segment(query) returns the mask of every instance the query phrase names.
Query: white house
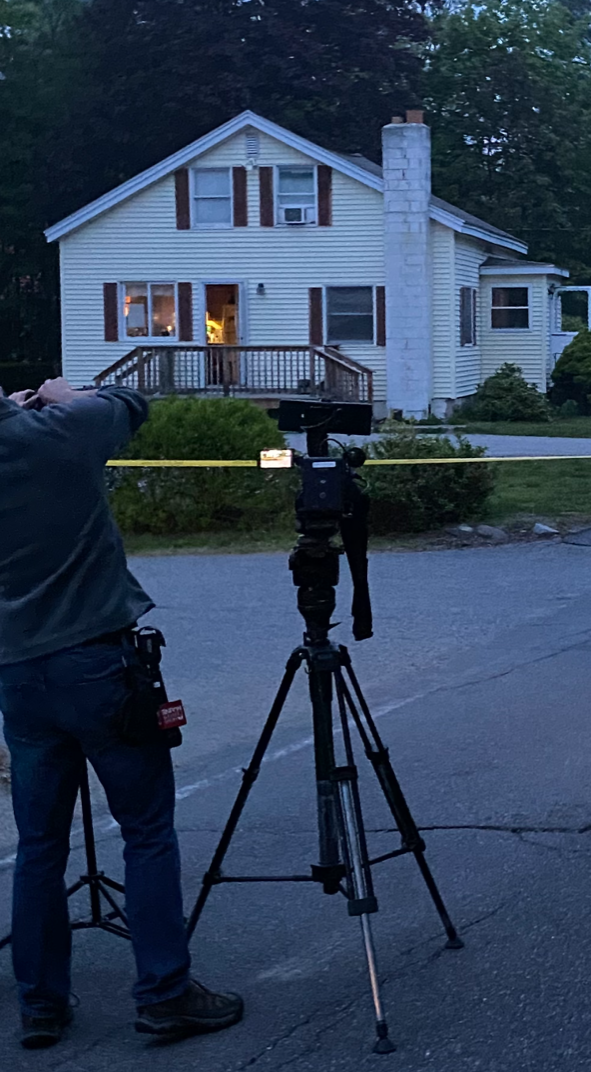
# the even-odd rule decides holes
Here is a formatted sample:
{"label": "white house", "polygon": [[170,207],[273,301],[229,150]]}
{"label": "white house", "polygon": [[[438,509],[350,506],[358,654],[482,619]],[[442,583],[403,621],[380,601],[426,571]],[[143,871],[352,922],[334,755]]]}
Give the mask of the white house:
{"label": "white house", "polygon": [[74,384],[121,381],[135,383],[148,392],[205,391],[266,395],[302,393],[340,397],[372,397],[378,415],[396,408],[410,415],[445,414],[506,360],[520,364],[527,379],[544,391],[554,359],[572,335],[559,333],[555,297],[568,273],[558,267],[523,260],[528,248],[522,241],[431,195],[431,136],[420,111],[393,120],[383,131],[383,168],[359,155],[332,153],[253,113],[246,112],[56,224],[45,233],[49,241],[60,240],[63,362],[64,373]]}

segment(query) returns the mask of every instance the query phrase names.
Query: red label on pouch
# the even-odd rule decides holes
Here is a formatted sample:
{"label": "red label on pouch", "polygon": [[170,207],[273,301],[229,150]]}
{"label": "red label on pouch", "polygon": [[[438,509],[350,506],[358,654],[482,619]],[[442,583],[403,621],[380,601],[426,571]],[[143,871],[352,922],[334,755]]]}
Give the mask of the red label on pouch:
{"label": "red label on pouch", "polygon": [[187,721],[182,701],[178,701],[168,702],[160,706],[158,713],[158,722],[161,730],[166,730],[180,727],[186,725]]}

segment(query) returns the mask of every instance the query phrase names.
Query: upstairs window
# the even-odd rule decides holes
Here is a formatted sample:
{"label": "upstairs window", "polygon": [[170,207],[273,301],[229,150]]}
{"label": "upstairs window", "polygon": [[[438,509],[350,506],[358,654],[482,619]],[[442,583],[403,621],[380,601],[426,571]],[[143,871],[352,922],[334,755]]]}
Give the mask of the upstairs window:
{"label": "upstairs window", "polygon": [[475,346],[477,343],[477,289],[469,287],[462,287],[460,290],[460,343],[462,347],[467,346]]}
{"label": "upstairs window", "polygon": [[194,226],[198,228],[223,228],[232,226],[232,198],[231,177],[230,168],[206,168],[193,170],[194,218]]}
{"label": "upstairs window", "polygon": [[174,284],[146,283],[127,283],[122,285],[123,294],[124,338],[177,338],[177,316],[176,289]]}
{"label": "upstairs window", "polygon": [[326,291],[327,319],[327,330],[326,335],[328,343],[374,343],[374,307],[373,288],[369,286],[357,287],[328,287]]}
{"label": "upstairs window", "polygon": [[528,287],[504,287],[492,289],[492,321],[491,325],[493,329],[501,330],[505,329],[522,330],[530,328],[529,291]]}
{"label": "upstairs window", "polygon": [[278,167],[277,211],[279,224],[294,225],[317,224],[317,204],[316,171],[315,167]]}

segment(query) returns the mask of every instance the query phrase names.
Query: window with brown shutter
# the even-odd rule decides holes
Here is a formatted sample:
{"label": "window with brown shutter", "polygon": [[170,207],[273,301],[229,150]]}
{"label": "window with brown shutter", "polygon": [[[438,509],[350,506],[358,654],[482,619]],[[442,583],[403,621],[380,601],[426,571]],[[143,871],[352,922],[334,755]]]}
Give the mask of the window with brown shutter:
{"label": "window with brown shutter", "polygon": [[104,333],[105,341],[110,342],[117,342],[119,338],[118,307],[118,283],[104,283],[103,287],[104,305]]}
{"label": "window with brown shutter", "polygon": [[385,297],[386,293],[384,285],[376,287],[376,345],[384,347],[386,344],[386,302]]}
{"label": "window with brown shutter", "polygon": [[233,168],[233,223],[234,227],[244,227],[248,226],[247,190],[247,172],[245,167],[239,166]]}
{"label": "window with brown shutter", "polygon": [[191,225],[189,186],[189,174],[188,169],[184,168],[175,172],[176,217],[176,225],[178,230],[189,230]]}
{"label": "window with brown shutter", "polygon": [[319,346],[323,345],[324,338],[323,325],[323,291],[321,287],[317,287],[309,289],[309,330],[310,344],[314,346]]}
{"label": "window with brown shutter", "polygon": [[318,226],[328,226],[332,225],[332,168],[325,165],[318,165]]}
{"label": "window with brown shutter", "polygon": [[179,341],[193,341],[193,311],[192,284],[189,282],[179,282],[177,287],[178,299]]}
{"label": "window with brown shutter", "polygon": [[274,200],[273,177],[273,168],[265,166],[259,168],[260,198],[260,225],[264,227],[274,227]]}

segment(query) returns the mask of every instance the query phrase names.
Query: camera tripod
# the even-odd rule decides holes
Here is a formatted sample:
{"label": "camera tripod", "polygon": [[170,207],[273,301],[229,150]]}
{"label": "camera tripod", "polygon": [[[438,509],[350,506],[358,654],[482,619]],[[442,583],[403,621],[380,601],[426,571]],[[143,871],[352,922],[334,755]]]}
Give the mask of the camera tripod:
{"label": "camera tripod", "polygon": [[[100,929],[126,939],[130,939],[126,916],[122,908],[118,905],[113,893],[124,895],[124,886],[104,874],[98,867],[95,836],[93,826],[92,812],[87,764],[84,759],[81,769],[79,794],[81,805],[86,861],[86,871],[67,891],[68,899],[86,887],[89,894],[90,915],[88,919],[74,921],[71,925],[71,930]],[[0,942],[0,949],[10,944],[12,939],[12,935],[6,935]]]}
{"label": "camera tripod", "polygon": [[[377,1040],[373,1052],[390,1053],[395,1050],[383,1011],[370,916],[379,910],[372,879],[372,866],[406,854],[413,854],[447,935],[447,949],[463,948],[426,860],[424,842],[412,816],[352,666],[348,649],[330,642],[331,618],[336,606],[340,550],[331,541],[340,527],[355,581],[354,632],[358,640],[372,636],[371,608],[367,586],[367,535],[365,497],[353,484],[352,460],[331,472],[333,464],[309,457],[303,460],[304,484],[297,511],[301,536],[289,562],[298,591],[298,607],[305,621],[304,643],[291,653],[286,670],[221,837],[203,881],[200,892],[188,922],[188,933],[191,938],[213,887],[223,883],[277,882],[317,882],[329,896],[341,893],[347,898],[349,915],[359,917],[376,1019]],[[230,876],[223,873],[222,866],[252,787],[255,783],[295,677],[302,664],[308,672],[313,726],[319,848],[319,864],[312,865],[310,874],[282,876]],[[402,839],[400,847],[372,859],[369,855],[361,807],[351,728],[356,730]],[[327,511],[323,504],[331,500],[338,505],[340,492],[348,515],[347,526],[337,508]],[[337,762],[335,741],[340,729],[345,763]],[[315,436],[314,445],[323,458],[327,457],[325,437]],[[364,459],[360,451],[354,456],[357,467]],[[339,718],[335,720],[333,706],[334,696]],[[337,486],[335,474],[343,485]]]}

